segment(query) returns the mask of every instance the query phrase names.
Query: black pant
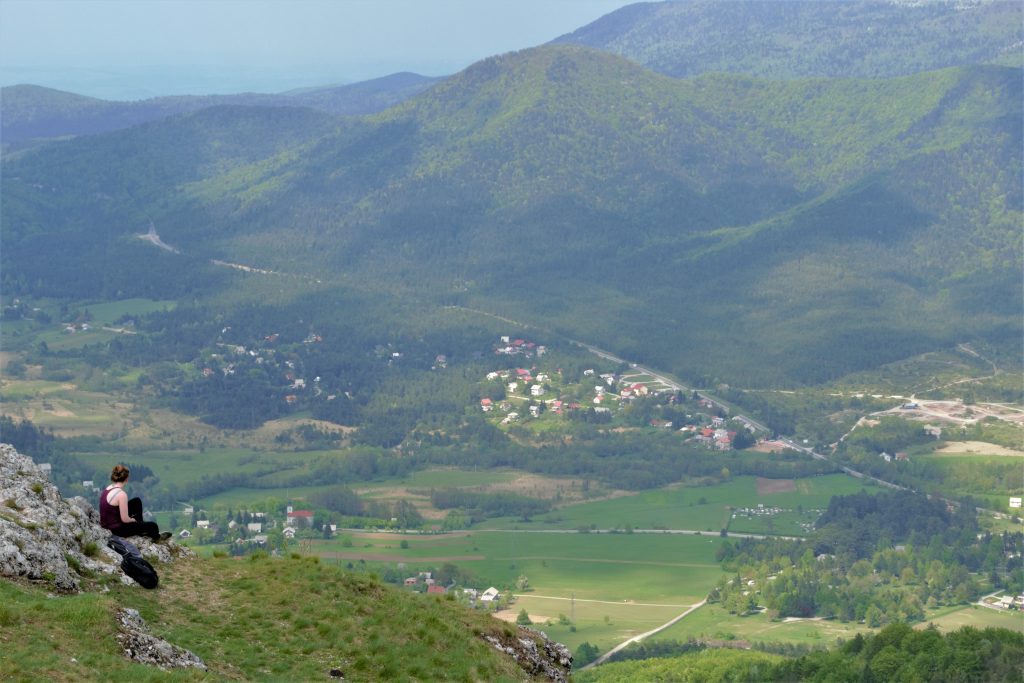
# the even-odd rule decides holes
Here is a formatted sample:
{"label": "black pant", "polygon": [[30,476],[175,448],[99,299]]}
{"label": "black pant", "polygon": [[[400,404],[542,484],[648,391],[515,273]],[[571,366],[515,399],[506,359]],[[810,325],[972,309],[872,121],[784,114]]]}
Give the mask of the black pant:
{"label": "black pant", "polygon": [[[155,541],[159,539],[160,532],[158,525],[154,522],[147,522],[141,521],[124,523],[110,531],[115,535],[121,537],[127,537],[139,535],[148,537]],[[142,500],[138,497],[128,500],[128,508],[129,516],[135,519],[142,520],[143,516]]]}

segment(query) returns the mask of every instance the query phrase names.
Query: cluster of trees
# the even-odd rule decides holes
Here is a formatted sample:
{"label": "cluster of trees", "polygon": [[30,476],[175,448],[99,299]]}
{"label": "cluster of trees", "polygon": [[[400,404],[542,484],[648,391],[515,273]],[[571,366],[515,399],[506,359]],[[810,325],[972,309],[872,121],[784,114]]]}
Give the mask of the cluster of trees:
{"label": "cluster of trees", "polygon": [[433,506],[441,510],[460,509],[468,515],[472,523],[491,517],[517,516],[527,520],[532,516],[548,512],[552,506],[552,501],[533,498],[509,492],[501,492],[485,493],[453,488],[431,490],[431,501]]}
{"label": "cluster of trees", "polygon": [[[875,634],[859,635],[830,651],[815,651],[795,657],[732,649],[703,649],[674,656],[673,647],[667,647],[667,656],[611,664],[576,675],[583,683],[615,683],[639,680],[734,681],[784,682],[795,681],[842,683],[885,683],[892,681],[1020,681],[1020,663],[1024,657],[1024,634],[1007,629],[966,627],[944,634],[933,627],[919,630],[898,623],[888,625]],[[653,642],[650,646],[652,651],[661,650]]]}
{"label": "cluster of trees", "polygon": [[876,634],[858,635],[839,648],[830,652],[817,652],[782,662],[766,680],[837,681],[1000,681],[1020,681],[1020,662],[1024,660],[1024,634],[1006,629],[964,627],[944,635],[933,627],[917,631],[905,624],[895,623],[887,626]]}
{"label": "cluster of trees", "polygon": [[924,617],[924,610],[940,605],[965,603],[980,596],[983,587],[1024,590],[1021,554],[1024,550],[1024,535],[1019,533],[979,534],[974,510],[965,505],[950,513],[946,503],[907,493],[883,493],[873,496],[863,493],[834,497],[810,538],[798,541],[742,539],[736,543],[724,542],[717,555],[734,574],[722,578],[709,596],[734,613],[744,614],[762,605],[775,617],[832,617],[877,626],[893,621],[918,621]]}

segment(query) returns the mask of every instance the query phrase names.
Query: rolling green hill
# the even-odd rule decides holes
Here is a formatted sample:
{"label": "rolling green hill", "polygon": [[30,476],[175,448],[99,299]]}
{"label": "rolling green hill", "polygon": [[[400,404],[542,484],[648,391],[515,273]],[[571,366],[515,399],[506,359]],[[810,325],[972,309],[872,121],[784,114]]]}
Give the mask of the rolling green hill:
{"label": "rolling green hill", "polygon": [[[34,287],[51,294],[86,292],[172,297],[179,290],[150,274],[193,267],[211,291],[227,285],[227,274],[205,262],[208,257],[419,299],[424,304],[463,304],[558,329],[696,379],[758,385],[811,383],[974,338],[1013,344],[1020,334],[1021,71],[1002,67],[963,67],[887,80],[809,80],[780,83],[722,74],[676,81],[609,54],[572,46],[553,46],[487,59],[405,103],[372,118],[345,121],[298,109],[215,108],[121,132],[49,146],[5,164],[4,273],[11,292]],[[163,252],[135,238],[151,221],[179,255]]]}
{"label": "rolling green hill", "polygon": [[678,2],[643,2],[624,7],[554,41],[589,46],[622,55],[659,72],[679,77],[722,71],[776,79],[815,77],[859,77],[884,78],[961,65],[988,63],[1021,66],[1022,12],[1020,3],[1009,1],[947,2],[883,2],[876,0],[858,0],[854,2],[819,2],[812,0],[738,1],[690,0]]}

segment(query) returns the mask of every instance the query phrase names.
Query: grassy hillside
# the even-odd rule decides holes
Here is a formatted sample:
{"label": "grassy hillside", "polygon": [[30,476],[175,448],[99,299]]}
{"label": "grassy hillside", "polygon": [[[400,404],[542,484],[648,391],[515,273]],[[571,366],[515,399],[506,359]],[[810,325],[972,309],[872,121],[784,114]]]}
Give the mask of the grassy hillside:
{"label": "grassy hillside", "polygon": [[834,77],[890,77],[956,65],[990,63],[1021,66],[1021,8],[1019,3],[1003,1],[964,3],[943,2],[913,3],[865,1],[836,3],[801,0],[721,2],[702,0],[683,2],[648,2],[626,6],[555,41],[580,44],[617,53],[662,73],[682,77],[720,70],[777,79],[823,76]]}
{"label": "grassy hillside", "polygon": [[[45,591],[0,580],[0,640],[5,680],[83,681],[127,677],[131,680],[205,680],[211,675],[218,680],[327,680],[331,669],[341,669],[346,680],[522,680],[527,677],[511,658],[500,655],[480,636],[514,629],[482,613],[475,613],[451,601],[396,591],[366,577],[349,574],[296,555],[288,559],[215,559],[184,561],[158,567],[162,582],[155,592],[114,584],[109,592],[47,598]],[[209,674],[190,671],[164,671],[127,661],[118,651],[114,613],[119,606],[137,609],[154,634],[195,653],[207,663]]]}
{"label": "grassy hillside", "polygon": [[[5,275],[15,289],[66,291],[73,275],[76,291],[120,291],[157,297],[160,287],[143,273],[119,274],[144,262],[151,272],[194,267],[205,291],[222,287],[225,274],[200,260],[207,257],[419,299],[423,304],[464,304],[581,337],[696,380],[751,385],[812,383],[975,338],[1004,344],[1018,336],[1021,192],[1020,70],[992,67],[953,69],[887,81],[847,80],[774,83],[724,75],[677,82],[616,57],[570,45],[526,51],[485,60],[404,104],[373,118],[339,124],[307,111],[220,108],[125,132],[46,148],[7,165]],[[149,218],[180,255],[166,254],[128,237],[144,230]],[[35,257],[44,252],[67,267],[54,279]],[[82,267],[82,250],[101,252]]]}

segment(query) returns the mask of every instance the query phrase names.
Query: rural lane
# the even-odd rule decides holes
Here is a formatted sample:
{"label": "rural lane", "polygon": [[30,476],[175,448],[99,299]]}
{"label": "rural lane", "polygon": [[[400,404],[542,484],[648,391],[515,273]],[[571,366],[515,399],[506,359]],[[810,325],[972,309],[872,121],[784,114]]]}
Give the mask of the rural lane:
{"label": "rural lane", "polygon": [[616,653],[634,642],[638,642],[649,636],[656,634],[672,626],[688,615],[706,604],[706,599],[705,599],[691,606],[685,611],[664,624],[656,628],[627,640],[605,653],[589,664],[581,667],[581,671],[597,666],[603,663]]}

